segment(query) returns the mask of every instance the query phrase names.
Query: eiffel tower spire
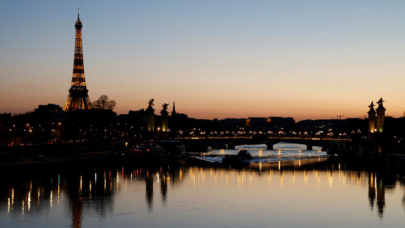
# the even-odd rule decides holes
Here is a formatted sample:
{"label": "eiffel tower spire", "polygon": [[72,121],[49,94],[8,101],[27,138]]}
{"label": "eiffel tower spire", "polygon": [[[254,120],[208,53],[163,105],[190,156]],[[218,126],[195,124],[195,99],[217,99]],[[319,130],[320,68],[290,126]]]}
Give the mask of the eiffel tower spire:
{"label": "eiffel tower spire", "polygon": [[75,26],[76,30],[75,41],[74,62],[72,80],[67,101],[65,105],[64,111],[72,111],[86,109],[91,109],[91,103],[88,95],[88,91],[86,86],[84,70],[83,58],[82,35],[81,28],[82,30],[82,22],[79,17],[79,11],[78,13],[78,18],[76,21]]}

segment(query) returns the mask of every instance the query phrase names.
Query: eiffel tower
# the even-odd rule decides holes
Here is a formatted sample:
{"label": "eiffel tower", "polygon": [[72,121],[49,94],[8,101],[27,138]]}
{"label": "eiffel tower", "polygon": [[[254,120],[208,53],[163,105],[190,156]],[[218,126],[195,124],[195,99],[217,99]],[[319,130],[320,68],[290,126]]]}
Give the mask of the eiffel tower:
{"label": "eiffel tower", "polygon": [[78,13],[78,17],[75,24],[76,32],[75,39],[75,43],[74,62],[72,79],[71,86],[67,100],[64,109],[65,112],[75,111],[76,110],[91,109],[91,103],[88,95],[88,91],[86,86],[84,70],[83,58],[82,37],[81,28],[82,30],[82,22],[79,17],[79,11]]}

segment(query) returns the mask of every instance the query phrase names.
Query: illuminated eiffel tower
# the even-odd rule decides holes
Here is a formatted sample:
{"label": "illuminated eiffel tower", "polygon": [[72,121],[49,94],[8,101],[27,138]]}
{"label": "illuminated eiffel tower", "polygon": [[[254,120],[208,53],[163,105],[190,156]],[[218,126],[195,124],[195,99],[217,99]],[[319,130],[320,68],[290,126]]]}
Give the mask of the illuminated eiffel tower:
{"label": "illuminated eiffel tower", "polygon": [[74,62],[72,80],[67,101],[65,105],[64,111],[71,111],[87,109],[91,109],[91,103],[88,95],[88,91],[86,87],[83,59],[82,36],[81,30],[82,28],[82,23],[79,17],[79,11],[77,20],[75,24],[76,32],[75,39],[75,43]]}

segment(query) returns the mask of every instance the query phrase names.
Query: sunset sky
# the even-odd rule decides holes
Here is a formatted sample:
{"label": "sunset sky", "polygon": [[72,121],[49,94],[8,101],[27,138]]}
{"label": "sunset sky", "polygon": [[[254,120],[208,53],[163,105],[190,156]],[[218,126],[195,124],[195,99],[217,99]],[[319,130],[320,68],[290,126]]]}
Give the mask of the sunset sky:
{"label": "sunset sky", "polygon": [[0,2],[0,112],[20,113],[32,110],[40,104],[54,103],[63,107],[66,101],[72,76],[75,27],[78,6],[83,24],[83,48],[85,73],[91,101],[105,94],[117,102],[116,113],[123,114],[146,107],[149,99],[155,98],[155,109],[159,112],[163,103],[176,103],[176,110],[196,118],[237,118],[275,116],[293,117],[298,120],[307,119],[334,118],[338,115],[349,117],[364,117],[372,100],[376,101],[383,96],[388,115],[396,117],[402,116],[405,110],[405,0],[371,0],[273,0],[211,0],[85,1],[20,0]]}

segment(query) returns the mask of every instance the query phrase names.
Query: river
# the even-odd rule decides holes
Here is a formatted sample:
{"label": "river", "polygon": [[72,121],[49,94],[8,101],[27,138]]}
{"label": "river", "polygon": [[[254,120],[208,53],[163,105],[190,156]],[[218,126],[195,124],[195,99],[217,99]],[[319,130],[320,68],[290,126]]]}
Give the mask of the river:
{"label": "river", "polygon": [[191,166],[169,166],[150,168],[133,166],[101,165],[96,164],[92,166],[55,168],[38,172],[28,171],[12,175],[6,175],[0,186],[0,227],[12,228],[17,227],[150,227],[308,227],[402,227],[405,222],[405,199],[404,176],[387,172],[350,170],[343,164],[331,164],[314,168],[278,168],[263,170],[245,168],[241,169],[207,168]]}

